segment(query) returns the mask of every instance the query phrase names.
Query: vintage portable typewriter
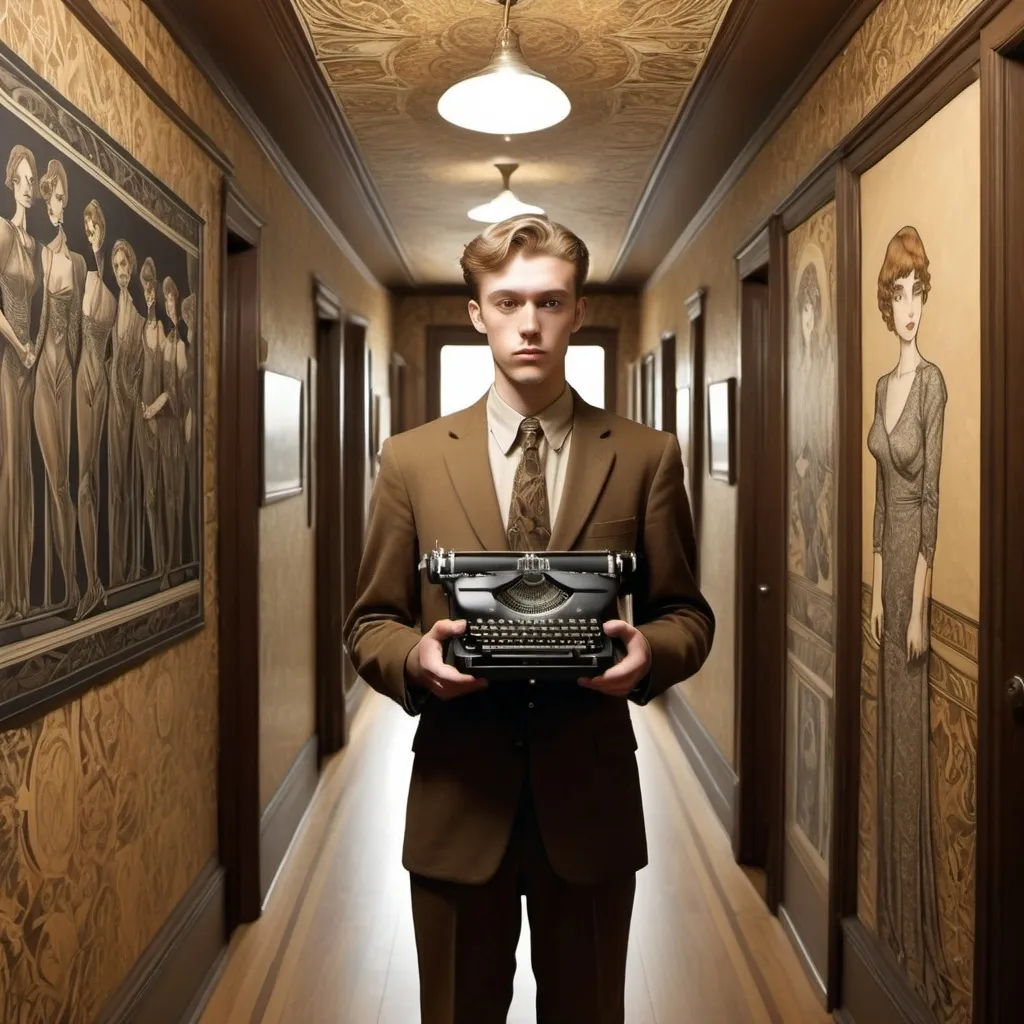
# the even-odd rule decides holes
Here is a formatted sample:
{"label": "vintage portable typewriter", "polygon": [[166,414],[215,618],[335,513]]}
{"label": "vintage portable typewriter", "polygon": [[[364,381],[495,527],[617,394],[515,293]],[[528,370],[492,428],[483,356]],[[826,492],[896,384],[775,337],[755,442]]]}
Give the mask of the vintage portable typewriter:
{"label": "vintage portable typewriter", "polygon": [[450,618],[467,620],[467,630],[447,643],[446,661],[465,673],[490,680],[532,680],[536,682],[570,682],[602,673],[621,657],[622,643],[605,635],[602,626],[609,619],[618,618],[618,595],[627,593],[637,564],[634,552],[593,551],[495,552],[462,552],[437,550],[423,557],[420,568],[426,568],[430,582],[443,586],[449,598]]}

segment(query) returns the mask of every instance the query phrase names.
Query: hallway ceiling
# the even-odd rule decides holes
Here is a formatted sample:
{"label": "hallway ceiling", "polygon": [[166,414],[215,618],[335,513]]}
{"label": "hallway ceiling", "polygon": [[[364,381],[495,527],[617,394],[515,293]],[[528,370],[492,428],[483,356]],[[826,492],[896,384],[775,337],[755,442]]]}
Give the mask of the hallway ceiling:
{"label": "hallway ceiling", "polygon": [[522,201],[542,206],[550,216],[581,234],[591,248],[593,280],[607,279],[652,166],[710,48],[731,0],[518,0],[510,15],[528,63],[566,91],[574,108],[567,120],[549,130],[504,139],[452,127],[437,114],[437,100],[449,85],[480,69],[488,61],[502,18],[502,4],[496,0],[293,0],[320,68],[351,129],[419,283],[450,281],[465,242],[479,229],[465,216],[469,208],[493,198],[501,188],[495,161],[519,162],[511,186]]}
{"label": "hallway ceiling", "polygon": [[518,0],[510,15],[528,62],[567,91],[574,108],[567,120],[546,131],[504,139],[455,128],[437,115],[436,100],[450,84],[480,69],[489,58],[503,16],[499,0],[145,0],[315,213],[378,281],[392,289],[462,286],[458,258],[465,242],[479,229],[466,212],[499,192],[498,160],[517,162],[511,185],[521,200],[538,205],[582,234],[593,251],[592,283],[636,289],[646,281],[680,238],[702,223],[702,209],[728,176],[739,173],[880,0],[536,0]]}

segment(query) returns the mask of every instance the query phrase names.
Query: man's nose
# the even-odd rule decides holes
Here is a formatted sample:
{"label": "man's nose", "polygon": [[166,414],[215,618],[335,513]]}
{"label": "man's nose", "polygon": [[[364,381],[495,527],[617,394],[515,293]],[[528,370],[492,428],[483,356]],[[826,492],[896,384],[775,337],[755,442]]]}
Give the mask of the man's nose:
{"label": "man's nose", "polygon": [[536,335],[539,331],[539,325],[536,308],[531,304],[526,304],[523,308],[522,316],[519,327],[521,335],[526,336]]}

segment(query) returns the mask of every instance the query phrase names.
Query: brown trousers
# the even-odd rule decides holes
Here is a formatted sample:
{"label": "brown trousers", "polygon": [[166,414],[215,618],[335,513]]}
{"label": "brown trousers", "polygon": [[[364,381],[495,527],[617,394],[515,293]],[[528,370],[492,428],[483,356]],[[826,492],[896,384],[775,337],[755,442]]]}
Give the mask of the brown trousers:
{"label": "brown trousers", "polygon": [[595,885],[572,885],[556,875],[549,863],[538,828],[527,777],[507,851],[495,875],[483,885],[468,885],[411,875],[412,908],[419,966],[421,1024],[505,1024],[512,997],[524,894],[530,926],[532,967],[537,983],[537,1024],[624,1024],[624,992],[628,938],[635,888],[635,872]]}

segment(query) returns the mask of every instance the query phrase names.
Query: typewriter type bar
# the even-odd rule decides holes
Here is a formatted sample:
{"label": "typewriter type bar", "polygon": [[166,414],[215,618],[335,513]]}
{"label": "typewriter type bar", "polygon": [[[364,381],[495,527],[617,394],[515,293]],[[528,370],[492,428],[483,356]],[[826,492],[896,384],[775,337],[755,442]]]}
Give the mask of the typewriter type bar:
{"label": "typewriter type bar", "polygon": [[467,620],[467,631],[449,642],[445,659],[465,673],[492,680],[570,681],[602,673],[617,660],[623,647],[603,633],[603,622],[618,617],[618,595],[626,592],[637,565],[634,552],[593,551],[497,552],[459,552],[436,549],[420,562],[431,582],[443,586],[449,598],[450,618]]}

